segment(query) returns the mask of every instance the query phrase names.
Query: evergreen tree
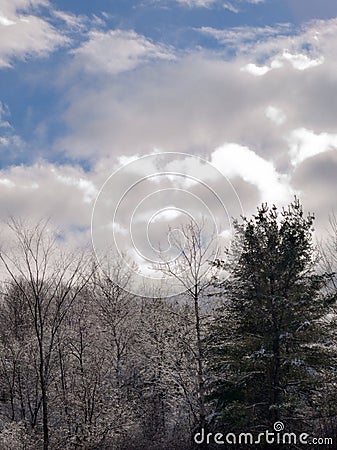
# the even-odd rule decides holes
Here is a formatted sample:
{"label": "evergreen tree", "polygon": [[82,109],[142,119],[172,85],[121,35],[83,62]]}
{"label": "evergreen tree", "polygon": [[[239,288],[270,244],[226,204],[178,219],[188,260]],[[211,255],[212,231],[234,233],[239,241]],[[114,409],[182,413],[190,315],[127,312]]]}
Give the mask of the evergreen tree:
{"label": "evergreen tree", "polygon": [[328,277],[315,273],[315,250],[312,240],[314,215],[305,216],[300,202],[296,199],[282,212],[263,204],[252,219],[243,218],[241,225],[236,221],[234,245],[226,260],[216,262],[225,270],[231,269],[231,274],[225,282],[218,281],[223,302],[210,326],[207,341],[208,366],[211,376],[209,400],[215,407],[215,422],[233,430],[260,430],[264,427],[272,428],[272,424],[279,420],[285,421],[287,430],[304,430],[307,419],[314,416],[315,407],[313,394],[321,383],[325,365],[329,360],[329,345],[324,319],[330,308],[321,291]]}

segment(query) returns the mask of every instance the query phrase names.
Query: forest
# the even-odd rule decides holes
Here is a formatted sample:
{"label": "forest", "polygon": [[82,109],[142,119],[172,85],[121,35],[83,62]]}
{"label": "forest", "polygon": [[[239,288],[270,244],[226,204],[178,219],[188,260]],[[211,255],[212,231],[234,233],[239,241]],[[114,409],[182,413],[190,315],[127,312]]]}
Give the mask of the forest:
{"label": "forest", "polygon": [[233,244],[211,262],[204,248],[203,225],[192,221],[181,228],[184,244],[179,263],[172,262],[162,265],[163,273],[170,275],[181,288],[181,294],[168,298],[158,291],[137,296],[128,292],[134,273],[116,258],[102,271],[90,249],[67,253],[46,220],[32,225],[13,217],[7,224],[9,238],[0,245],[1,283],[0,324],[0,450],[190,450],[200,448],[301,448],[300,444],[238,441],[235,436],[277,431],[276,424],[295,437],[305,432],[311,438],[329,438],[325,445],[306,444],[306,448],[337,448],[336,290],[337,242],[337,221],[332,213],[327,237],[318,242],[314,236],[314,215],[306,213],[296,197],[285,209],[263,203],[250,218],[243,217],[235,219]]}

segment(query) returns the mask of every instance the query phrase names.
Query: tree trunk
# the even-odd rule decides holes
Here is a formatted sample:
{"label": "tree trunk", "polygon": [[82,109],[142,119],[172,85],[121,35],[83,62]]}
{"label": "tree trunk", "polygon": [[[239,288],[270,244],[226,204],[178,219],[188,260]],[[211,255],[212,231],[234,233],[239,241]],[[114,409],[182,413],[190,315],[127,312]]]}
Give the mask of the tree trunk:
{"label": "tree trunk", "polygon": [[45,377],[44,366],[44,358],[42,344],[40,341],[40,359],[39,372],[41,389],[42,403],[42,411],[43,433],[43,450],[49,450],[49,437],[48,414],[48,408],[47,389]]}
{"label": "tree trunk", "polygon": [[273,357],[272,378],[273,376],[272,383],[272,396],[273,412],[271,416],[273,423],[277,422],[279,419],[280,394],[280,346],[279,337],[278,333],[274,336],[273,343]]}
{"label": "tree trunk", "polygon": [[201,337],[201,328],[199,312],[199,302],[197,289],[197,285],[195,285],[194,298],[195,318],[195,322],[197,345],[197,353],[198,379],[198,383],[199,417],[199,424],[200,429],[205,427],[205,421],[206,417],[205,410],[205,394],[203,362],[203,353]]}
{"label": "tree trunk", "polygon": [[44,450],[48,450],[49,448],[49,436],[48,415],[48,406],[47,395],[45,387],[43,387],[42,390],[42,402],[43,422],[43,448]]}

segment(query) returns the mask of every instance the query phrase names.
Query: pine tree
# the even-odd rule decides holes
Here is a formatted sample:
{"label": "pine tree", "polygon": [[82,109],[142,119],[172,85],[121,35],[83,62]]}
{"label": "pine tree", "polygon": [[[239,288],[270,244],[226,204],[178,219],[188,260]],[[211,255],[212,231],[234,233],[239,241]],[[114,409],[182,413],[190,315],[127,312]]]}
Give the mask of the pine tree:
{"label": "pine tree", "polygon": [[257,214],[250,219],[244,218],[241,224],[236,221],[234,245],[226,260],[216,262],[224,269],[231,269],[231,276],[224,282],[217,282],[224,302],[210,326],[207,342],[208,366],[212,380],[209,389],[209,400],[215,407],[215,423],[242,431],[271,427],[277,420],[284,420],[288,429],[303,429],[308,417],[313,418],[315,408],[313,393],[320,384],[328,358],[329,347],[324,320],[329,308],[321,290],[327,280],[327,276],[315,274],[315,250],[312,240],[314,215],[305,216],[300,202],[296,198],[287,208],[280,211],[274,206],[270,209],[265,203],[259,208]]}

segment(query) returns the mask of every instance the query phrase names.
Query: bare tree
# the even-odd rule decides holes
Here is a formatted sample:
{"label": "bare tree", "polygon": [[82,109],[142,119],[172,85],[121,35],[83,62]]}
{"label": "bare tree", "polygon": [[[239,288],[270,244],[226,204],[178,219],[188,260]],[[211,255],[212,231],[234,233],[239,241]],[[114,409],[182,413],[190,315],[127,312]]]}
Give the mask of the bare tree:
{"label": "bare tree", "polygon": [[323,270],[328,273],[331,274],[330,285],[334,292],[336,294],[337,286],[337,280],[336,276],[337,268],[337,217],[333,212],[330,217],[330,226],[327,237],[320,245],[321,254],[322,258],[322,262]]}
{"label": "bare tree", "polygon": [[49,408],[48,398],[52,358],[57,345],[57,333],[73,302],[89,281],[91,273],[87,266],[87,259],[84,254],[64,254],[57,245],[55,234],[49,230],[47,221],[42,221],[31,227],[19,220],[12,218],[8,225],[14,239],[14,248],[8,251],[1,249],[0,254],[0,259],[11,281],[20,293],[28,307],[28,313],[32,321],[33,331],[37,344],[38,377],[39,381],[42,409],[43,445],[44,450],[48,450],[50,446],[49,425]]}
{"label": "bare tree", "polygon": [[185,294],[192,302],[194,309],[194,320],[195,344],[194,356],[197,366],[197,382],[198,412],[197,425],[201,428],[205,426],[206,420],[205,395],[205,369],[203,345],[203,316],[201,308],[201,301],[209,289],[212,285],[217,267],[211,264],[219,256],[219,251],[217,237],[214,230],[210,233],[204,220],[198,223],[192,219],[189,223],[182,225],[174,232],[170,229],[169,232],[171,246],[178,252],[177,257],[170,261],[161,263],[160,268],[165,275],[177,281],[185,292]]}

